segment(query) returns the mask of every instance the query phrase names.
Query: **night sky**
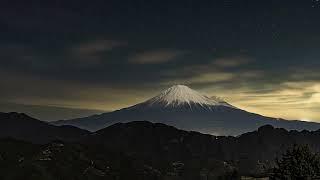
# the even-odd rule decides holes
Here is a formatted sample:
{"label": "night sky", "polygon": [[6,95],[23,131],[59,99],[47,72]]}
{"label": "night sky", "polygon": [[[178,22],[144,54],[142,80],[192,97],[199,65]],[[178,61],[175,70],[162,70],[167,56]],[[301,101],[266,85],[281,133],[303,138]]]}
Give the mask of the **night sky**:
{"label": "night sky", "polygon": [[79,0],[75,1],[57,0],[25,1],[3,0],[0,7],[0,111],[16,111],[25,112],[43,120],[52,120],[83,116],[104,111],[111,111],[143,101],[155,95],[160,91],[176,84],[184,84],[209,96],[219,96],[239,108],[269,116],[320,122],[320,0],[153,0]]}

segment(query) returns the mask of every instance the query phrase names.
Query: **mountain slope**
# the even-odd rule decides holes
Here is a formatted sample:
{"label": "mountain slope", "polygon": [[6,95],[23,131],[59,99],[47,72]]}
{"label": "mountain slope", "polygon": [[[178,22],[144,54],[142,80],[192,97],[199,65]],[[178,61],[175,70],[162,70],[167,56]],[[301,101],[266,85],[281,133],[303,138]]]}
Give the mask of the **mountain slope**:
{"label": "mountain slope", "polygon": [[12,112],[13,113],[0,113],[0,124],[1,122],[0,131],[0,136],[1,138],[5,137],[9,137],[21,140],[24,140],[36,143],[45,143],[54,140],[58,140],[73,141],[77,140],[81,137],[86,135],[90,132],[75,127],[69,126],[62,126],[58,127],[38,120],[30,117],[24,114]]}
{"label": "mountain slope", "polygon": [[54,122],[55,125],[70,125],[85,129],[92,131],[95,131],[119,122],[146,121],[161,123],[174,126],[180,129],[198,131],[204,133],[219,135],[239,135],[243,133],[255,130],[259,127],[267,124],[288,129],[304,130],[302,129],[313,130],[320,129],[320,124],[311,122],[293,121],[288,121],[266,117],[239,109],[218,98],[210,98],[199,93],[185,86],[180,85],[176,85],[162,92],[153,98],[139,104],[113,112],[76,119],[63,121]]}

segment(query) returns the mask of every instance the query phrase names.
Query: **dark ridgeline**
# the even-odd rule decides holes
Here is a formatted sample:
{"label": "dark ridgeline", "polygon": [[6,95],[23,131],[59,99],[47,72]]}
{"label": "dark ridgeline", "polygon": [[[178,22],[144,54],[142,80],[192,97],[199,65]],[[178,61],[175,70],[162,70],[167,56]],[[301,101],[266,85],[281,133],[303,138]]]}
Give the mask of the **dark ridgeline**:
{"label": "dark ridgeline", "polygon": [[[56,127],[31,118],[23,114],[13,113],[2,113],[0,120],[5,125],[0,127],[1,136],[0,145],[0,179],[20,178],[15,175],[21,175],[20,179],[75,179],[151,179],[181,179],[192,180],[208,178],[213,179],[220,177],[227,179],[233,179],[241,175],[257,174],[262,175],[274,165],[274,159],[283,153],[286,149],[294,144],[308,144],[313,151],[320,152],[320,131],[288,131],[284,129],[275,128],[269,125],[261,127],[256,131],[246,133],[237,137],[216,136],[180,130],[174,127],[162,124],[142,121],[126,123],[119,123],[92,133],[71,127]],[[22,142],[8,138],[24,140],[28,142]],[[37,143],[31,144],[29,142]]]}
{"label": "dark ridgeline", "polygon": [[0,113],[0,124],[1,122],[0,130],[0,137],[10,137],[18,139],[32,142],[37,143],[45,143],[53,140],[60,139],[66,141],[74,141],[85,135],[89,134],[89,132],[72,126],[55,126],[50,124],[33,118],[25,114],[21,113],[12,112],[10,113]]}

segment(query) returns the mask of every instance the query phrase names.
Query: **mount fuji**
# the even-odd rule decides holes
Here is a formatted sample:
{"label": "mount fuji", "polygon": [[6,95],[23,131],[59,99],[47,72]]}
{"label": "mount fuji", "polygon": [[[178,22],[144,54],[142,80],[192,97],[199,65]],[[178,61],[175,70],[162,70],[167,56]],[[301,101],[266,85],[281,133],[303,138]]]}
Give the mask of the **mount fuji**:
{"label": "mount fuji", "polygon": [[261,126],[269,124],[275,127],[284,128],[290,130],[316,130],[320,129],[320,123],[297,121],[291,121],[275,118],[267,117],[257,114],[248,112],[231,105],[220,98],[216,97],[208,97],[183,85],[175,85],[166,90],[163,91],[158,95],[144,102],[125,108],[115,111],[87,117],[69,120],[64,120],[53,122],[54,125],[70,125],[91,131],[95,131],[117,123],[121,123],[135,121],[148,121],[158,123],[162,123],[186,130],[199,132],[216,135],[231,135],[235,136],[247,132],[256,130]]}

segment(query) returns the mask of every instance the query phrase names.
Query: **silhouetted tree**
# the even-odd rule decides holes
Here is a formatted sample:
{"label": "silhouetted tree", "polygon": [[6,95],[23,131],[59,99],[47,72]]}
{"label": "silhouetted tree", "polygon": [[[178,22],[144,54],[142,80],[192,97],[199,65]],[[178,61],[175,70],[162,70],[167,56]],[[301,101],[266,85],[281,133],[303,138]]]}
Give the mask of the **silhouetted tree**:
{"label": "silhouetted tree", "polygon": [[289,180],[304,179],[312,179],[319,178],[320,176],[320,158],[319,154],[315,153],[313,153],[307,145],[294,145],[294,146],[288,149],[281,159],[276,159],[276,166],[273,170],[273,179]]}

